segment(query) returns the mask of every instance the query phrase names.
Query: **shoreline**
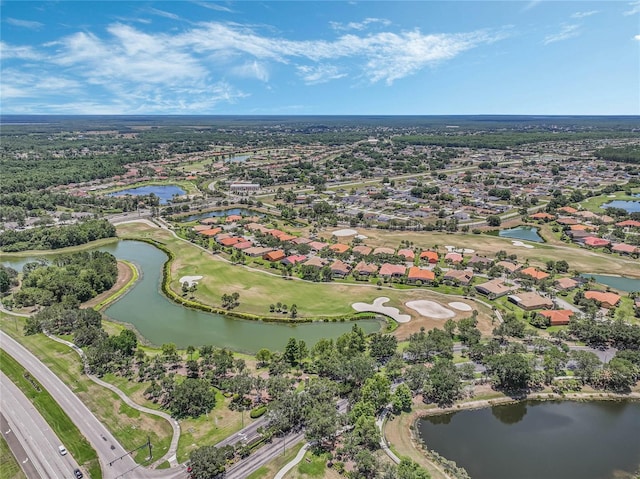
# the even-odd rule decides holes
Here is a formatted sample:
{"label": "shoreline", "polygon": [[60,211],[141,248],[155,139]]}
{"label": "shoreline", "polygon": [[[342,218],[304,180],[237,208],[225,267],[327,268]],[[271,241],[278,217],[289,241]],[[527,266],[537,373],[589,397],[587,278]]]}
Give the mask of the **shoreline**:
{"label": "shoreline", "polygon": [[[429,449],[428,445],[418,433],[418,423],[422,418],[445,415],[463,411],[469,411],[483,409],[503,405],[514,404],[524,401],[563,401],[586,402],[609,401],[627,401],[640,402],[640,391],[633,391],[628,394],[623,394],[608,392],[585,392],[561,394],[550,392],[538,392],[529,394],[521,398],[514,398],[506,396],[489,399],[473,400],[457,404],[444,408],[427,405],[428,409],[413,410],[400,422],[393,426],[398,429],[407,437],[414,452],[432,468],[438,471],[444,478],[452,479],[457,476],[442,471],[440,462],[433,459],[433,454],[449,462],[448,458],[441,456],[435,451]],[[386,436],[386,430],[390,421],[386,420],[382,432],[384,440],[393,448],[394,442],[388,440]],[[392,418],[400,421],[402,414]]]}

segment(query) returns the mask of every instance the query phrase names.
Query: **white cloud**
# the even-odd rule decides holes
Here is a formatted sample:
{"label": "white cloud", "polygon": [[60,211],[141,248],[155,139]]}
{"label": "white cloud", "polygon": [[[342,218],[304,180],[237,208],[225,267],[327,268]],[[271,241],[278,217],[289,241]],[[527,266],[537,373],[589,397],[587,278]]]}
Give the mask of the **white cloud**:
{"label": "white cloud", "polygon": [[151,7],[148,7],[148,12],[149,12],[155,15],[174,20],[180,20],[181,18],[176,14],[162,10]]}
{"label": "white cloud", "polygon": [[234,11],[232,9],[219,4],[215,3],[200,2],[196,1],[195,4],[204,8],[206,8],[212,10],[225,12],[229,13],[233,13]]}
{"label": "white cloud", "polygon": [[592,10],[590,11],[580,12],[576,12],[571,15],[571,18],[579,19],[591,16],[596,14],[600,12],[596,10]]}
{"label": "white cloud", "polygon": [[9,24],[16,26],[34,30],[37,30],[43,27],[45,25],[43,23],[35,21],[24,20],[8,17],[5,21]]}
{"label": "white cloud", "polygon": [[38,60],[42,59],[43,55],[37,52],[32,48],[28,46],[18,46],[10,45],[4,42],[0,41],[0,57],[4,60],[10,59],[33,60]]}
{"label": "white cloud", "polygon": [[387,26],[391,24],[389,20],[377,18],[366,18],[361,22],[350,22],[345,24],[340,22],[329,22],[330,26],[335,30],[355,30],[360,31],[366,29],[369,25],[376,24],[380,24],[384,26]]}
{"label": "white cloud", "polygon": [[522,11],[527,11],[535,7],[541,3],[543,1],[541,0],[531,0],[523,7]]}
{"label": "white cloud", "polygon": [[634,15],[638,13],[640,13],[640,0],[632,2],[628,3],[628,4],[631,8],[623,13],[623,15],[627,16]]}
{"label": "white cloud", "polygon": [[264,82],[268,82],[269,78],[269,72],[266,66],[262,63],[255,61],[247,62],[241,65],[232,68],[231,71],[234,75],[241,77],[250,78],[254,78]]}
{"label": "white cloud", "polygon": [[343,72],[335,65],[329,65],[321,64],[310,66],[308,65],[298,66],[297,71],[300,77],[308,84],[317,84],[329,82],[329,81],[339,79],[347,76],[347,74]]}
{"label": "white cloud", "polygon": [[640,34],[638,34],[634,36],[634,40],[640,41]]}
{"label": "white cloud", "polygon": [[570,25],[563,25],[563,26],[560,32],[547,35],[542,42],[546,45],[552,43],[569,39],[577,36],[580,34],[579,29],[579,25],[574,24]]}

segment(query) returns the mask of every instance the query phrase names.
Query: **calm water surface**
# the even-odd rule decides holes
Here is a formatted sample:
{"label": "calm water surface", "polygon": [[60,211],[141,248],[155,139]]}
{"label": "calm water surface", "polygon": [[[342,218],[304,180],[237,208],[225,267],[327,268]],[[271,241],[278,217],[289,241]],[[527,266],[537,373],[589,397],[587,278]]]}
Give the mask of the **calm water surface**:
{"label": "calm water surface", "polygon": [[[108,251],[120,259],[124,259],[136,264],[142,273],[142,277],[128,293],[105,310],[105,314],[112,319],[133,325],[148,341],[156,345],[172,342],[183,348],[189,345],[198,346],[205,344],[228,348],[238,351],[254,353],[263,348],[282,351],[290,337],[304,340],[309,348],[322,338],[336,338],[342,334],[351,330],[354,322],[318,322],[294,325],[234,319],[225,316],[187,308],[170,301],[160,292],[162,267],[167,258],[163,252],[146,243],[134,241],[121,241],[98,248],[102,251]],[[380,330],[382,322],[373,320],[365,320],[356,322],[367,334]],[[2,259],[2,264],[21,270],[24,264],[36,258]]]}
{"label": "calm water surface", "polygon": [[538,229],[534,227],[519,226],[517,227],[505,230],[501,230],[499,233],[499,237],[504,237],[523,240],[534,242],[544,242],[543,238],[538,234]]}
{"label": "calm water surface", "polygon": [[602,205],[601,208],[604,209],[608,207],[619,208],[626,210],[629,213],[636,212],[640,212],[640,201],[631,201],[619,200],[615,200],[608,203]]}
{"label": "calm water surface", "polygon": [[150,185],[118,191],[110,194],[107,196],[122,196],[127,195],[140,196],[154,194],[159,198],[160,204],[166,204],[171,201],[174,195],[182,196],[186,193],[183,189],[175,185]]}
{"label": "calm water surface", "polygon": [[420,419],[418,423],[418,431],[428,447],[465,468],[473,479],[613,479],[630,478],[640,465],[640,402],[618,402],[610,401],[588,402],[540,402],[531,401]]}
{"label": "calm water surface", "polygon": [[233,208],[233,209],[214,211],[196,214],[188,216],[180,221],[194,221],[212,217],[223,217],[232,215],[251,216],[265,216],[249,209],[239,208]]}
{"label": "calm water surface", "polygon": [[619,276],[602,275],[596,274],[586,273],[580,276],[587,278],[593,277],[595,281],[620,291],[629,292],[633,292],[640,291],[640,279],[636,279]]}

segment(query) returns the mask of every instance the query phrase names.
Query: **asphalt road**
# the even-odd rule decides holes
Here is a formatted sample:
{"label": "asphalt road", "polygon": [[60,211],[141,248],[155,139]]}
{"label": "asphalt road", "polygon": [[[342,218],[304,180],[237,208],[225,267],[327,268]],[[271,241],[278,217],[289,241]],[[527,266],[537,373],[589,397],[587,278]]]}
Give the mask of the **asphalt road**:
{"label": "asphalt road", "polygon": [[[69,452],[63,457],[57,448],[63,443],[50,428],[45,420],[18,387],[14,385],[8,377],[0,372],[0,384],[2,391],[0,399],[0,405],[7,421],[7,428],[2,431],[4,437],[9,439],[12,434],[23,448],[25,456],[19,455],[15,458],[24,466],[30,465],[29,469],[25,467],[29,478],[54,479],[64,479],[74,477],[73,470],[80,467]],[[32,475],[35,468],[36,475]]]}
{"label": "asphalt road", "polygon": [[12,356],[36,378],[65,411],[74,423],[95,449],[99,457],[104,479],[114,479],[125,478],[136,479],[157,478],[161,479],[186,478],[187,475],[183,467],[161,470],[149,470],[138,466],[108,430],[64,383],[29,351],[5,333],[0,331],[0,343],[2,348]]}

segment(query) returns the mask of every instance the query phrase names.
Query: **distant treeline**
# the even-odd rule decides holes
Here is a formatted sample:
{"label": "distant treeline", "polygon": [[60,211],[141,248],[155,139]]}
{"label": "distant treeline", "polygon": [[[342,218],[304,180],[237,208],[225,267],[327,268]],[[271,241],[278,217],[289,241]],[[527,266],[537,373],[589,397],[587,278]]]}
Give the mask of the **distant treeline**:
{"label": "distant treeline", "polygon": [[545,131],[535,132],[514,132],[459,134],[441,135],[408,135],[393,138],[394,143],[401,147],[412,145],[429,145],[447,147],[457,147],[503,149],[510,148],[526,144],[554,141],[573,141],[591,139],[614,138],[620,138],[633,137],[635,133],[624,131],[557,132]]}
{"label": "distant treeline", "polygon": [[640,164],[640,146],[636,145],[630,145],[622,147],[607,147],[600,149],[595,152],[595,156],[604,160],[636,164]]}
{"label": "distant treeline", "polygon": [[116,236],[116,228],[105,219],[92,219],[77,224],[53,228],[49,227],[41,227],[19,231],[10,230],[0,233],[0,251],[9,252],[16,252],[30,250],[41,250],[58,249],[71,246],[82,245],[94,240]]}

